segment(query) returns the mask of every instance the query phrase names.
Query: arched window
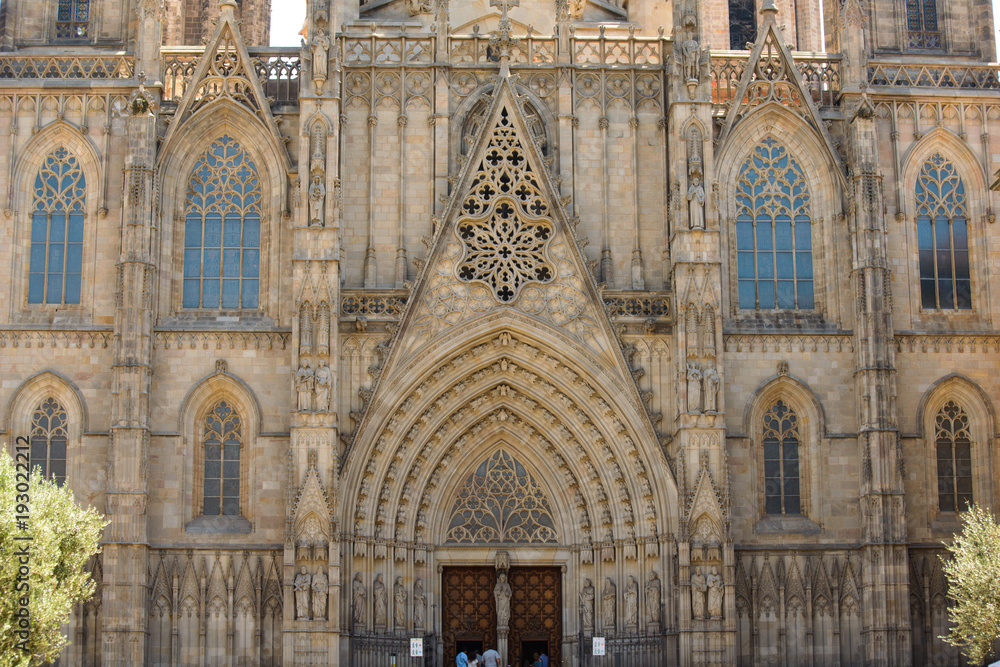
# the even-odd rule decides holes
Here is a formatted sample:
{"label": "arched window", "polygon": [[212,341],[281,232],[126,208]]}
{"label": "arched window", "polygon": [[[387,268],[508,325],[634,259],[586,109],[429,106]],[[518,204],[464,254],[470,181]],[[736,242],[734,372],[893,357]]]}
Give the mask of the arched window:
{"label": "arched window", "polygon": [[779,399],[765,414],[763,422],[763,448],[765,511],[770,515],[797,515],[801,513],[799,450],[800,440],[798,418],[792,409]]}
{"label": "arched window", "polygon": [[814,308],[813,271],[811,246],[810,196],[802,170],[785,148],[772,138],[767,138],[760,143],[742,165],[737,180],[736,202],[737,206],[736,230],[738,293],[739,307],[743,309],[810,309]]}
{"label": "arched window", "polygon": [[747,50],[747,44],[755,41],[757,34],[755,0],[728,0],[729,10],[730,48],[734,50]]}
{"label": "arched window", "polygon": [[90,0],[59,0],[57,14],[56,30],[57,38],[62,39],[86,39],[89,35],[89,22]]}
{"label": "arched window", "polygon": [[63,147],[59,147],[46,157],[35,179],[28,284],[28,304],[80,304],[82,257],[86,184],[84,175],[76,158]]}
{"label": "arched window", "polygon": [[911,48],[941,48],[941,36],[938,24],[936,0],[906,0],[906,11],[908,38],[908,43]]}
{"label": "arched window", "polygon": [[30,446],[30,464],[32,468],[38,467],[43,476],[54,477],[58,484],[64,484],[66,475],[67,443],[67,415],[65,409],[55,399],[50,397],[42,401],[32,415],[31,431],[29,436]]}
{"label": "arched window", "polygon": [[930,309],[972,309],[967,216],[964,185],[953,164],[938,152],[924,162],[917,180],[916,193],[919,263],[922,307]]}
{"label": "arched window", "polygon": [[221,309],[257,308],[259,301],[260,234],[261,220],[261,188],[256,166],[240,145],[231,136],[223,135],[212,143],[195,165],[189,183],[185,224],[183,308]]}
{"label": "arched window", "polygon": [[944,512],[964,511],[973,501],[971,443],[969,418],[963,409],[953,401],[948,401],[940,410],[935,420],[939,509]]}
{"label": "arched window", "polygon": [[229,402],[221,401],[206,415],[203,444],[204,450],[204,482],[203,515],[208,516],[240,516],[241,449],[243,444],[242,420]]}

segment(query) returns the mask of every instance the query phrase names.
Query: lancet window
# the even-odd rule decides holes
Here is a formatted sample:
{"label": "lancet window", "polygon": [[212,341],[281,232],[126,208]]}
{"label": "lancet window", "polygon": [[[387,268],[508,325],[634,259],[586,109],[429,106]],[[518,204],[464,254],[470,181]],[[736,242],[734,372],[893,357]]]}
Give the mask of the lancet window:
{"label": "lancet window", "polygon": [[59,147],[46,157],[36,176],[34,187],[34,202],[31,226],[31,241],[28,280],[28,304],[80,304],[86,185],[85,176],[76,158],[63,147]]}
{"label": "lancet window", "polygon": [[215,140],[195,165],[189,183],[185,221],[184,247],[183,308],[244,309],[257,308],[259,303],[259,283],[262,191],[257,169],[254,163],[237,141],[227,134]]}
{"label": "lancet window", "polygon": [[763,448],[765,511],[771,515],[797,515],[801,513],[799,450],[800,439],[798,418],[794,411],[783,401],[779,400],[766,412],[763,422]]}
{"label": "lancet window", "polygon": [[941,35],[938,23],[936,0],[906,0],[906,14],[908,38],[908,43],[911,48],[925,48],[934,49],[941,48]]}
{"label": "lancet window", "polygon": [[89,37],[90,0],[59,0],[57,9],[56,36],[60,39],[85,39]]}
{"label": "lancet window", "polygon": [[938,152],[924,162],[916,183],[917,227],[921,296],[922,307],[929,309],[968,309],[972,307],[967,215],[964,185],[953,164]]}
{"label": "lancet window", "polygon": [[206,417],[203,443],[204,453],[204,482],[203,515],[208,516],[240,516],[241,451],[243,444],[243,426],[240,416],[229,402],[223,400],[214,406]]}
{"label": "lancet window", "polygon": [[67,447],[67,412],[54,398],[49,397],[42,401],[32,415],[31,430],[29,436],[31,470],[38,468],[43,477],[53,477],[59,485],[64,484],[66,475]]}
{"label": "lancet window", "polygon": [[729,0],[729,16],[730,48],[734,50],[747,50],[747,44],[755,41],[757,32],[756,17],[756,9],[754,0]]}
{"label": "lancet window", "polygon": [[953,401],[948,401],[940,410],[935,421],[939,509],[944,512],[964,511],[968,505],[973,502],[971,440],[969,418],[962,408]]}
{"label": "lancet window", "polygon": [[802,169],[785,148],[772,138],[767,138],[756,147],[741,167],[737,180],[736,191],[737,214],[736,227],[738,293],[739,307],[743,309],[812,309],[814,305],[813,267],[811,245],[810,195]]}

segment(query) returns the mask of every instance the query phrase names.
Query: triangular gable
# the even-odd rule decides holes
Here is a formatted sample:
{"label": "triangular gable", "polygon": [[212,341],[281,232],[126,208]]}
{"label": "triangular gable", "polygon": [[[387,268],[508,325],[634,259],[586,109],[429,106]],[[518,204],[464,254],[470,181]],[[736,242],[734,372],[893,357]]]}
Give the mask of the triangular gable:
{"label": "triangular gable", "polygon": [[723,146],[735,127],[756,109],[771,103],[778,104],[799,116],[821,136],[832,164],[839,165],[841,160],[819,116],[818,110],[788,47],[777,24],[777,9],[772,0],[766,0],[761,10],[762,24],[738,88],[729,107],[718,142],[719,147]]}
{"label": "triangular gable", "polygon": [[216,29],[208,41],[175,112],[164,141],[165,146],[189,117],[218,100],[229,100],[248,110],[259,119],[273,139],[284,159],[286,172],[290,169],[290,164],[282,137],[270,109],[270,100],[264,93],[251,58],[242,39],[233,10],[236,6],[235,0],[221,0],[220,5],[220,15]]}

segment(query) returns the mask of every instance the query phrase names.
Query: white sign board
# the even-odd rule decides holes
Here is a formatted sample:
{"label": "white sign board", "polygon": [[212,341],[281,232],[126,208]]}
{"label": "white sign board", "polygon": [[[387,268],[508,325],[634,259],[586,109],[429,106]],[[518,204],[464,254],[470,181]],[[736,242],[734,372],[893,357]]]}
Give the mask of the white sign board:
{"label": "white sign board", "polygon": [[423,657],[423,638],[410,638],[410,657]]}
{"label": "white sign board", "polygon": [[592,655],[597,656],[602,656],[606,655],[605,646],[605,637],[593,637]]}

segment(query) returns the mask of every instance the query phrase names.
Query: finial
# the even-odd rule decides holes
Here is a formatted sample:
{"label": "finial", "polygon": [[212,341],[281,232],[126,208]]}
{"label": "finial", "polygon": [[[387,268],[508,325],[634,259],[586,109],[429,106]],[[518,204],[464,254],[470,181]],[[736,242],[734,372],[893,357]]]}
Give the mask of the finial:
{"label": "finial", "polygon": [[490,45],[495,51],[500,59],[501,67],[500,76],[505,78],[509,76],[509,62],[511,49],[517,45],[519,40],[511,36],[512,26],[508,14],[508,9],[519,5],[519,0],[490,0],[490,7],[500,7],[501,15],[496,35],[491,38]]}
{"label": "finial", "polygon": [[773,0],[764,0],[761,7],[760,11],[762,15],[770,13],[777,15],[778,9]]}
{"label": "finial", "polygon": [[220,9],[226,7],[237,8],[238,6],[235,0],[220,0],[219,5]]}

